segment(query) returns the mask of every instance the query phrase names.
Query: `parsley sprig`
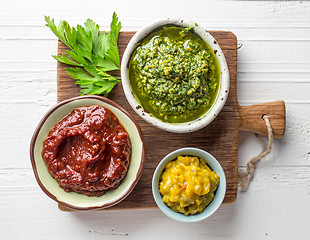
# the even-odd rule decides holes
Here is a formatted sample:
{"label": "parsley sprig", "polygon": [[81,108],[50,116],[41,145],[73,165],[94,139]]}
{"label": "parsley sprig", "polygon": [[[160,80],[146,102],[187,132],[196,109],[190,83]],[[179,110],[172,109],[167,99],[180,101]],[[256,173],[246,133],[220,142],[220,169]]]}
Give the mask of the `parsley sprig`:
{"label": "parsley sprig", "polygon": [[76,84],[79,84],[81,88],[81,94],[86,95],[101,95],[106,96],[120,80],[120,79],[109,74],[108,72],[120,69],[120,58],[117,44],[119,33],[121,28],[121,24],[118,19],[116,13],[113,13],[109,34],[103,31],[99,33],[99,25],[90,19],[88,19],[84,22],[85,27],[78,24],[76,28],[71,26],[65,21],[60,21],[58,27],[54,24],[54,19],[47,16],[45,16],[46,26],[48,26],[55,35],[66,45],[71,49],[66,51],[66,54],[58,55],[54,55],[53,57],[60,62],[73,66],[65,68],[66,73],[76,80]]}

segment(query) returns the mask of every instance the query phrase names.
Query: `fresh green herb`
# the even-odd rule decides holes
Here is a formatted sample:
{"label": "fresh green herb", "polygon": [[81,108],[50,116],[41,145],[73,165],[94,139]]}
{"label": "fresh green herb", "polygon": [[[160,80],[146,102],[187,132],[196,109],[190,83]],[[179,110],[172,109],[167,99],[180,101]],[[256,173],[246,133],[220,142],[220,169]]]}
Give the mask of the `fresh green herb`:
{"label": "fresh green herb", "polygon": [[120,70],[120,58],[117,44],[119,32],[121,28],[121,24],[118,20],[116,13],[113,13],[112,20],[109,33],[99,32],[99,25],[89,19],[84,23],[85,27],[79,25],[75,28],[70,26],[67,21],[60,21],[58,28],[49,16],[45,16],[46,24],[61,41],[70,48],[65,54],[53,56],[58,61],[76,67],[65,68],[66,73],[76,80],[76,84],[79,84],[81,88],[81,94],[100,95],[106,96],[121,79],[108,74],[109,71]]}

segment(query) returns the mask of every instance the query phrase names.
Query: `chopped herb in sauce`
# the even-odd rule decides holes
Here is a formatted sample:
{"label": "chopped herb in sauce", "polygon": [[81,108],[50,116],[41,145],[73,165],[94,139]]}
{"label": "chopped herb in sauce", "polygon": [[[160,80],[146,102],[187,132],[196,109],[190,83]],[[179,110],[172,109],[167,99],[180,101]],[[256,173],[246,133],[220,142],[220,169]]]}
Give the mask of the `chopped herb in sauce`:
{"label": "chopped herb in sauce", "polygon": [[129,64],[129,73],[131,86],[135,95],[145,110],[154,116],[166,122],[170,122],[174,123],[191,121],[199,117],[208,111],[216,98],[219,86],[219,67],[214,53],[201,37],[195,33],[193,29],[174,26],[167,26],[146,36],[134,51]]}

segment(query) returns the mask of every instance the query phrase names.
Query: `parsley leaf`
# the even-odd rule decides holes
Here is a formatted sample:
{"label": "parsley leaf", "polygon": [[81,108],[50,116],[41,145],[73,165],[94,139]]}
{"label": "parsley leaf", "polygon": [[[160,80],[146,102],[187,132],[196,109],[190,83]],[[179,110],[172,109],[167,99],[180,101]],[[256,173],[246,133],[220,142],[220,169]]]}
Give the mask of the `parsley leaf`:
{"label": "parsley leaf", "polygon": [[76,80],[76,84],[80,85],[82,95],[88,94],[93,95],[102,95],[106,97],[116,84],[120,82],[120,78],[115,77],[109,74],[108,72],[116,70],[120,70],[120,58],[117,44],[119,33],[121,28],[121,24],[118,19],[116,13],[113,13],[112,20],[109,33],[99,32],[99,25],[90,19],[85,20],[84,26],[78,25],[76,27],[72,27],[65,21],[60,21],[58,26],[55,25],[53,17],[52,20],[49,16],[45,16],[46,26],[48,26],[55,35],[66,45],[70,48],[65,54],[53,56],[58,61],[75,67],[76,68],[70,67],[65,68],[66,73]]}

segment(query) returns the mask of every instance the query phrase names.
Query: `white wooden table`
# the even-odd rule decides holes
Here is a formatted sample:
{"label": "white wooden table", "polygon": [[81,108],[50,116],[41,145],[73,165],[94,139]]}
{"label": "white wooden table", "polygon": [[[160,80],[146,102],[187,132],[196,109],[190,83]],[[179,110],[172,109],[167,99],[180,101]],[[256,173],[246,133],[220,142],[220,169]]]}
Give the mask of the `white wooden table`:
{"label": "white wooden table", "polygon": [[[163,239],[299,239],[310,239],[310,70],[310,2],[290,1],[222,1],[186,0],[170,1],[166,0],[154,1],[105,1],[65,0],[43,1],[1,0],[0,15],[0,142],[0,239]],[[44,15],[49,15],[58,21],[62,19],[67,20],[71,25],[82,24],[88,17],[100,24],[103,30],[107,30],[113,11],[117,12],[125,30],[137,30],[148,22],[167,17],[179,17],[195,21],[209,30],[226,30],[234,32],[238,38],[238,97],[240,104],[245,105],[276,100],[285,100],[287,109],[287,129],[283,139],[275,140],[272,152],[258,164],[254,178],[247,192],[239,192],[234,204],[224,205],[209,219],[200,223],[190,224],[179,223],[169,219],[157,209],[149,210],[108,211],[81,213],[69,213],[59,211],[56,203],[45,195],[36,182],[32,170],[29,157],[29,145],[32,134],[37,124],[45,112],[56,103],[56,61],[50,56],[57,51],[57,39],[44,24]],[[242,169],[248,160],[261,151],[261,147],[252,133],[240,133],[239,152],[239,165]]]}

